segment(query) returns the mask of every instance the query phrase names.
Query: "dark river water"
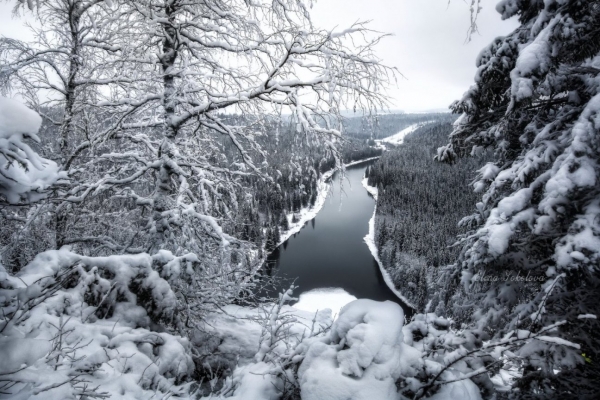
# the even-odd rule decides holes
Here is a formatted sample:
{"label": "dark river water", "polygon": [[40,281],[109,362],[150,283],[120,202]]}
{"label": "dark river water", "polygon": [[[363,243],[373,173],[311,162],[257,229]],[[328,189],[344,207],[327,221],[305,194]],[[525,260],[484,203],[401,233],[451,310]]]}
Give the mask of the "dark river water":
{"label": "dark river water", "polygon": [[400,304],[408,315],[411,311],[387,286],[377,264],[363,239],[368,232],[368,223],[373,214],[375,201],[361,184],[366,168],[372,161],[347,168],[342,186],[340,186],[340,174],[334,175],[332,187],[323,207],[314,219],[306,223],[302,229],[271,253],[266,262],[263,272],[281,278],[271,295],[287,288],[295,280],[296,289],[293,295],[297,296],[304,292],[319,288],[341,288],[358,298],[366,298],[379,301],[390,300]]}

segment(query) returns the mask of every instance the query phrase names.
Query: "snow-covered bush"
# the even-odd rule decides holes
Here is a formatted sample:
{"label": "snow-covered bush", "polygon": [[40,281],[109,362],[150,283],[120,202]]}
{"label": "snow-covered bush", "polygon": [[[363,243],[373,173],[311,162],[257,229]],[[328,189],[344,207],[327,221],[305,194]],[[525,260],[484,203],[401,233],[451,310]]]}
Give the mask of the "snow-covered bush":
{"label": "snow-covered bush", "polygon": [[287,306],[291,292],[282,295],[280,301],[253,308],[230,305],[220,309],[225,294],[208,294],[224,287],[222,283],[210,285],[195,274],[193,257],[176,257],[164,250],[153,256],[146,254],[94,257],[82,256],[64,249],[43,252],[14,276],[0,266],[0,358],[0,396],[40,399],[96,398],[150,398],[153,394],[182,398],[220,393],[223,398],[278,399],[296,391],[295,375],[307,343],[322,335],[330,324],[332,313],[328,310],[315,314]]}
{"label": "snow-covered bush", "polygon": [[527,353],[549,344],[579,349],[578,344],[556,337],[556,331],[568,322],[560,321],[534,331],[525,329],[510,332],[502,338],[485,341],[473,330],[456,328],[451,320],[432,314],[417,314],[404,326],[402,309],[396,303],[359,300],[346,304],[329,330],[327,316],[322,313],[314,315],[283,305],[290,296],[289,292],[280,296],[280,301],[258,309],[229,306],[220,313],[211,314],[206,322],[214,336],[214,346],[205,353],[205,368],[217,365],[216,358],[230,356],[227,373],[214,377],[207,388],[219,390],[218,399],[328,399],[399,399],[474,400],[514,392],[513,385],[523,373]]}
{"label": "snow-covered bush", "polygon": [[299,399],[298,369],[310,344],[323,339],[331,326],[332,316],[330,308],[315,313],[297,309],[286,304],[293,300],[290,289],[280,295],[278,301],[261,304],[257,307],[243,307],[229,304],[217,312],[207,315],[201,328],[195,332],[192,342],[197,369],[196,382],[198,393],[212,399],[222,399],[241,400],[251,399],[284,400]]}
{"label": "snow-covered bush", "polygon": [[40,139],[37,134],[43,119],[36,113],[17,101],[0,96],[0,205],[3,199],[10,204],[29,203],[42,199],[45,195],[45,191],[60,178],[66,176],[60,172],[57,163],[40,157],[25,141],[29,140],[40,143]]}
{"label": "snow-covered bush", "polygon": [[298,371],[302,399],[404,399],[475,400],[509,390],[522,366],[521,356],[515,354],[529,348],[534,348],[541,343],[550,342],[578,348],[576,344],[550,336],[564,321],[534,332],[526,330],[515,331],[498,340],[484,342],[472,331],[453,327],[452,321],[433,314],[417,314],[404,326],[402,309],[396,303],[386,302],[382,303],[369,300],[358,300],[346,305],[333,325],[328,335],[300,347],[303,360]]}
{"label": "snow-covered bush", "polygon": [[149,255],[98,257],[85,257],[63,250],[42,253],[15,276],[10,275],[0,266],[0,305],[2,312],[0,323],[1,392],[8,397],[48,399],[91,398],[148,398],[156,394],[187,397],[190,388],[185,383],[195,373],[189,339],[165,331],[165,327],[175,327],[179,324],[176,295],[165,280],[152,268],[153,260]]}
{"label": "snow-covered bush", "polygon": [[410,375],[414,363],[419,361],[417,352],[403,344],[402,326],[405,314],[397,304],[390,302],[379,303],[374,301],[363,299],[348,304],[342,309],[329,334],[327,341],[313,343],[308,349],[304,360],[298,372],[300,382],[302,398],[306,400],[335,399],[397,399],[395,382],[401,376]]}

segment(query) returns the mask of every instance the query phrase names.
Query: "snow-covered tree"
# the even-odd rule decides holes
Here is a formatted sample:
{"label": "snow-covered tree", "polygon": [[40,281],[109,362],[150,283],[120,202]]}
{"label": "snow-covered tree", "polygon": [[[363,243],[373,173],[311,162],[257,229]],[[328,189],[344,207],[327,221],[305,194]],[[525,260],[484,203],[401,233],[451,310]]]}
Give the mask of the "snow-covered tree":
{"label": "snow-covered tree", "polygon": [[[230,235],[237,207],[243,201],[241,181],[252,175],[270,181],[264,153],[256,138],[276,126],[283,113],[290,112],[298,130],[310,141],[322,142],[334,156],[341,131],[339,107],[371,109],[385,105],[385,97],[378,92],[394,74],[380,64],[372,50],[380,38],[360,23],[342,32],[321,31],[311,25],[308,9],[302,1],[290,0],[274,2],[217,1],[190,4],[184,1],[56,2],[49,0],[33,4],[39,17],[38,50],[7,39],[3,46],[5,83],[18,83],[25,93],[37,94],[36,89],[55,90],[56,96],[50,98],[64,118],[59,119],[62,167],[70,174],[72,185],[60,195],[62,201],[57,207],[57,245],[74,244],[88,248],[99,247],[120,252],[156,251],[166,247],[183,256],[187,251],[206,253],[206,238],[224,248],[241,245]],[[122,229],[95,229],[99,218]]]}
{"label": "snow-covered tree", "polygon": [[476,323],[481,338],[491,335],[501,336],[513,330],[534,326],[544,326],[564,320],[569,322],[557,331],[581,345],[581,349],[562,345],[556,341],[535,341],[518,351],[525,363],[522,377],[517,384],[527,397],[575,393],[588,399],[595,396],[599,387],[597,363],[598,355],[598,323],[595,317],[600,311],[597,295],[600,281],[600,2],[568,0],[502,0],[497,7],[503,18],[518,17],[522,25],[508,36],[498,38],[481,52],[474,84],[461,100],[451,105],[454,112],[463,114],[450,137],[450,144],[438,150],[438,159],[451,162],[454,158],[491,150],[498,160],[482,168],[473,187],[483,196],[474,215],[462,221],[474,230],[463,239],[463,249],[458,266],[448,269],[448,311],[462,320]]}
{"label": "snow-covered tree", "polygon": [[[125,146],[126,152],[114,152],[104,157],[131,166],[78,190],[73,200],[78,201],[101,188],[128,186],[122,194],[148,209],[149,222],[146,228],[151,237],[148,247],[155,250],[162,247],[189,247],[189,224],[204,228],[205,234],[218,238],[226,246],[232,239],[222,232],[222,220],[231,218],[232,209],[236,206],[235,190],[240,178],[253,174],[268,180],[264,152],[256,139],[281,118],[281,112],[291,112],[298,131],[306,134],[308,139],[322,141],[336,156],[335,145],[341,133],[339,108],[348,105],[370,109],[384,105],[385,98],[376,91],[385,84],[390,71],[380,65],[372,51],[380,37],[364,40],[369,34],[367,28],[360,24],[340,33],[316,30],[311,24],[304,2],[289,0],[279,2],[215,1],[191,4],[185,1],[152,2],[134,1],[127,5],[132,9],[132,28],[139,35],[135,48],[117,73],[128,77],[130,84],[116,89],[110,100],[101,105],[124,117],[118,128],[83,145],[92,148],[95,142],[122,135],[135,138]],[[232,143],[238,153],[228,157],[222,147],[224,140]],[[144,192],[146,185],[136,188],[131,182],[152,181],[153,190]],[[226,110],[236,111],[237,117],[232,119]]]}
{"label": "snow-covered tree", "polygon": [[[30,43],[10,38],[0,38],[0,83],[2,90],[20,94],[44,119],[42,130],[46,139],[41,150],[45,156],[54,160],[64,172],[69,172],[72,186],[92,176],[92,171],[87,171],[82,178],[81,163],[73,161],[73,155],[81,141],[97,135],[97,131],[106,127],[110,117],[92,108],[101,97],[100,87],[120,82],[123,77],[106,74],[114,72],[114,60],[119,58],[120,53],[113,47],[118,40],[126,41],[125,33],[120,33],[122,24],[126,23],[119,12],[110,12],[110,4],[100,0],[80,0],[66,1],[44,0],[40,1],[15,1],[15,12],[32,13],[33,19],[30,28],[35,39]],[[56,248],[68,243],[70,226],[74,224],[74,212],[72,203],[58,201],[55,197],[52,203],[36,205],[37,211],[29,213],[29,216],[40,216],[49,211],[54,215],[54,221],[37,221],[39,230],[46,230]],[[23,218],[22,212],[12,212],[14,218]],[[31,221],[26,216],[26,225],[31,226]],[[56,197],[64,198],[64,191]],[[39,252],[49,247],[42,247]]]}
{"label": "snow-covered tree", "polygon": [[29,26],[35,38],[31,44],[11,38],[2,38],[0,42],[1,67],[0,76],[3,91],[18,92],[37,108],[49,122],[58,127],[59,160],[64,165],[75,146],[73,142],[80,136],[89,136],[95,122],[89,112],[89,105],[97,100],[96,90],[98,86],[121,81],[122,77],[109,77],[105,75],[114,58],[108,56],[119,52],[111,45],[124,35],[118,34],[122,17],[119,12],[109,12],[111,3],[105,4],[103,0],[83,0],[61,1],[54,0],[28,1],[15,1],[15,13],[31,11],[35,21]]}

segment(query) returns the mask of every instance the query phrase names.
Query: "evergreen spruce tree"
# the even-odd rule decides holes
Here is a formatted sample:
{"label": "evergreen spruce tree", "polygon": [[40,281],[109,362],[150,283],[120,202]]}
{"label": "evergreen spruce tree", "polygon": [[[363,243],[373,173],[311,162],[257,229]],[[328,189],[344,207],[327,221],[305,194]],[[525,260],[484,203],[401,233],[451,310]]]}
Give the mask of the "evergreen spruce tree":
{"label": "evergreen spruce tree", "polygon": [[[463,115],[456,124],[448,145],[438,149],[438,160],[450,162],[462,156],[479,154],[488,148],[494,151],[496,161],[480,169],[474,187],[482,196],[476,213],[462,222],[474,228],[463,240],[463,250],[458,264],[448,270],[446,293],[451,295],[445,309],[459,320],[472,322],[483,337],[499,337],[514,329],[534,329],[564,320],[569,322],[554,333],[579,344],[580,348],[564,345],[557,341],[540,341],[519,350],[524,363],[523,375],[517,382],[521,398],[569,398],[576,395],[580,398],[596,398],[600,386],[598,361],[600,357],[599,325],[597,317],[600,313],[600,146],[600,0],[503,0],[496,7],[504,19],[517,16],[522,24],[508,36],[499,38],[482,51],[477,61],[478,69],[474,84],[461,100],[452,105],[453,112]],[[500,276],[498,281],[483,281],[482,276]],[[529,281],[515,278],[529,276]]]}

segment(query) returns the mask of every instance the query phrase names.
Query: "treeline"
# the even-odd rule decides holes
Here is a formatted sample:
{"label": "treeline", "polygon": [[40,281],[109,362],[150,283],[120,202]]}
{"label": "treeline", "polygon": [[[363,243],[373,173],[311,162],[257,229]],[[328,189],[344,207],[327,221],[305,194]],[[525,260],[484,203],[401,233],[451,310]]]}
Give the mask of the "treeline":
{"label": "treeline", "polygon": [[395,286],[421,310],[424,306],[428,297],[429,283],[435,277],[437,268],[455,261],[461,249],[452,246],[461,230],[457,224],[464,216],[470,214],[478,198],[469,185],[474,171],[483,161],[478,158],[461,159],[456,165],[448,165],[433,161],[437,148],[445,143],[453,127],[447,122],[421,128],[406,137],[403,145],[384,154],[382,158],[367,170],[370,185],[379,187],[379,195],[377,207],[375,237],[381,261],[394,280]]}
{"label": "treeline", "polygon": [[[250,240],[254,240],[258,237],[264,237],[265,250],[270,251],[279,243],[281,232],[289,229],[289,222],[296,222],[296,214],[303,208],[314,205],[318,194],[317,182],[322,174],[326,169],[324,165],[332,158],[322,147],[312,145],[303,141],[297,136],[293,134],[291,126],[281,131],[273,130],[266,134],[262,145],[265,150],[269,167],[269,175],[274,177],[274,181],[270,182],[253,177],[249,183],[249,191],[252,195],[251,202],[246,204],[247,209],[240,216],[239,224],[247,231],[241,237]],[[287,219],[292,214],[291,221]]]}

